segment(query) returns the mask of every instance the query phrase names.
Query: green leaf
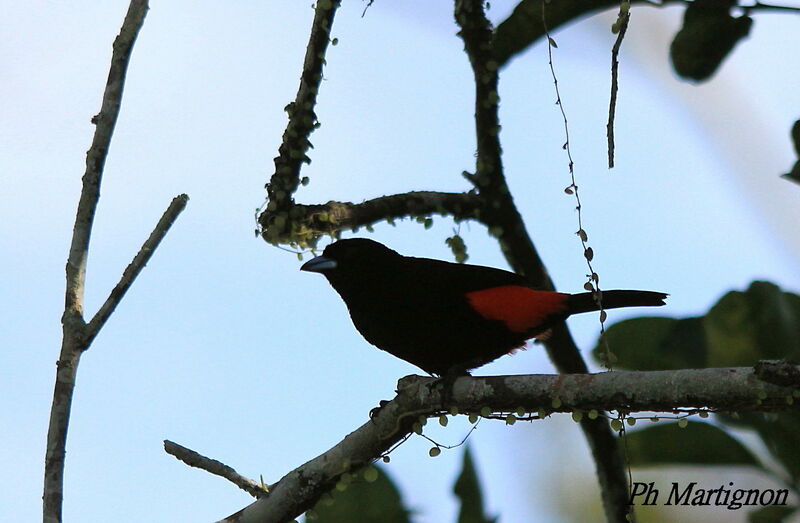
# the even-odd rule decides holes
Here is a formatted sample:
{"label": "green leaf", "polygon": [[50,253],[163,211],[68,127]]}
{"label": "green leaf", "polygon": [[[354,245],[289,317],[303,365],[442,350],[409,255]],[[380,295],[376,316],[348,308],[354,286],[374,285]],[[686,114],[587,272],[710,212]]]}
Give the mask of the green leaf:
{"label": "green leaf", "polygon": [[454,486],[453,491],[460,500],[461,504],[458,519],[458,523],[494,523],[497,518],[488,518],[484,515],[483,498],[479,481],[471,456],[468,446],[466,447],[463,454],[463,459],[462,470]]}
{"label": "green leaf", "polygon": [[704,319],[704,323],[708,345],[708,366],[715,367],[752,365],[761,359],[797,358],[800,354],[800,296],[783,292],[775,284],[756,280],[745,292],[732,291],[725,295],[709,312]]}
{"label": "green leaf", "polygon": [[[409,512],[403,505],[399,491],[383,470],[379,467],[375,467],[378,473],[377,478],[370,482],[364,479],[362,474],[358,474],[356,479],[347,484],[347,488],[342,491],[335,489],[330,493],[332,497],[324,498],[313,508],[316,513],[315,523],[347,523],[352,522],[375,523],[410,523]],[[375,477],[374,472],[370,471],[370,480]]]}
{"label": "green leaf", "polygon": [[751,523],[773,523],[782,522],[788,519],[799,507],[794,506],[766,506],[759,509],[751,511],[747,513],[748,521]]}
{"label": "green leaf", "polygon": [[[732,291],[723,296],[704,317],[693,317],[682,319],[652,317],[630,319],[611,325],[606,331],[606,338],[620,368],[643,370],[667,370],[687,368],[750,366],[762,359],[800,359],[800,296],[783,291],[770,282],[754,281],[746,291]],[[606,348],[602,342],[593,349],[593,357],[603,362]]]}
{"label": "green leaf", "polygon": [[[616,367],[640,370],[667,370],[687,368],[701,368],[706,366],[706,349],[704,332],[701,318],[676,319],[659,317],[645,317],[626,320],[612,325],[607,329],[605,337],[611,350],[617,358]],[[593,349],[593,356],[602,362],[606,349],[605,345],[602,341]]]}
{"label": "green leaf", "polygon": [[800,440],[800,414],[793,412],[786,412],[782,413],[740,413],[737,418],[727,415],[718,417],[726,423],[737,426],[755,430],[761,438],[769,451],[783,466],[791,476],[796,483],[800,478],[800,452],[798,452],[798,444]]}
{"label": "green leaf", "polygon": [[677,423],[661,423],[628,433],[626,443],[630,465],[641,466],[668,465],[720,465],[753,466],[761,468],[760,462],[747,448],[725,431],[711,424],[699,422],[689,422],[685,428],[679,428]]}

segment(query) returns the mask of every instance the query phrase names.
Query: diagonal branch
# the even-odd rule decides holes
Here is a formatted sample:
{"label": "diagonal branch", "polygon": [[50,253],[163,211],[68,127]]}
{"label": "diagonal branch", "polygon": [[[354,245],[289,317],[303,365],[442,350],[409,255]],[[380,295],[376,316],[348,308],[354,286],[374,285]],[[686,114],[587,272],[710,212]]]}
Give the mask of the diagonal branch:
{"label": "diagonal branch", "polygon": [[185,193],[175,197],[137,254],[124,271],[120,280],[112,290],[103,304],[93,317],[86,327],[84,342],[87,347],[98,333],[122,299],[141,271],[148,262],[159,245],[179,215],[185,208],[189,198]]}
{"label": "diagonal branch", "polygon": [[205,470],[210,473],[226,479],[233,483],[238,487],[257,499],[266,495],[269,491],[269,487],[260,484],[241,475],[232,468],[219,461],[204,456],[192,450],[171,441],[165,439],[164,444],[164,451],[190,466]]}
{"label": "diagonal branch", "polygon": [[797,410],[785,401],[800,384],[800,366],[783,364],[781,374],[790,378],[774,380],[774,370],[746,368],[722,368],[643,372],[627,371],[581,374],[462,377],[455,380],[452,390],[444,394],[441,387],[431,386],[435,379],[409,375],[398,383],[398,395],[383,407],[374,418],[357,429],[329,450],[290,472],[269,489],[271,493],[222,521],[242,523],[255,522],[265,523],[290,521],[315,505],[322,495],[332,489],[342,474],[355,471],[377,459],[392,448],[394,444],[411,434],[412,426],[421,416],[430,417],[449,412],[453,406],[463,413],[480,412],[488,406],[495,414],[515,412],[520,408],[529,413],[605,410],[673,412],[677,409],[711,409],[722,411]]}
{"label": "diagonal branch", "polygon": [[[524,275],[539,288],[554,290],[555,286],[527,231],[505,180],[501,157],[502,151],[499,139],[498,94],[498,70],[500,66],[494,52],[491,25],[485,15],[482,0],[456,0],[455,16],[474,73],[476,89],[475,121],[478,150],[475,174],[473,180],[487,209],[482,218],[490,232],[498,238],[502,250],[511,267],[517,272]],[[605,420],[584,418],[580,424],[588,441],[595,461],[608,521],[624,521],[629,510],[625,463],[618,444]],[[562,323],[553,329],[553,335],[544,342],[548,355],[560,373],[586,373],[588,369],[566,325]]]}

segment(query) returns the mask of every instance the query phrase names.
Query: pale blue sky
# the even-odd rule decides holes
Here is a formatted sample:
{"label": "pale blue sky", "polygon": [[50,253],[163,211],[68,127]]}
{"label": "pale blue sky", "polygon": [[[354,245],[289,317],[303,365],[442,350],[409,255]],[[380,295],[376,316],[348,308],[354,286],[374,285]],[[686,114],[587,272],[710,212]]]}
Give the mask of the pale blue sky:
{"label": "pale blue sky", "polygon": [[[397,378],[417,370],[367,345],[354,330],[338,297],[321,277],[300,272],[296,257],[253,238],[254,211],[260,204],[285,123],[284,105],[294,98],[312,13],[311,2],[154,2],[133,55],[121,114],[107,165],[88,268],[87,311],[93,314],[173,196],[186,191],[191,198],[188,207],[81,363],[68,444],[65,511],[67,521],[205,521],[220,518],[249,503],[248,496],[223,480],[184,466],[161,450],[161,440],[170,439],[225,462],[247,476],[271,482],[331,446],[364,421],[370,408],[392,395]],[[647,288],[672,294],[664,315],[700,314],[722,294],[760,277],[800,290],[799,187],[776,177],[795,161],[787,130],[800,113],[797,72],[781,62],[785,45],[798,45],[798,17],[759,14],[750,37],[711,83],[698,88],[682,84],[671,75],[665,54],[669,39],[679,24],[680,10],[635,9],[622,57],[617,127],[617,169],[607,171],[605,143],[612,17],[597,18],[556,34],[555,56],[595,264],[605,288]],[[39,519],[45,435],[60,336],[65,263],[84,162],[107,73],[111,46],[127,6],[125,2],[36,2],[2,2],[1,34],[0,193],[6,195],[0,211],[0,258],[5,260],[0,297],[7,306],[0,322],[0,460],[6,472],[0,480],[0,508],[10,522]],[[337,17],[317,113],[323,126],[311,137],[310,185],[297,192],[298,201],[354,200],[417,189],[465,190],[460,173],[473,167],[472,78],[447,2],[375,2],[363,19],[361,2],[346,2]],[[501,78],[503,140],[509,185],[559,289],[580,291],[585,275],[572,199],[562,193],[569,183],[561,123],[542,45],[513,61]],[[507,521],[558,521],[559,486],[578,475],[591,486],[595,472],[578,428],[562,417],[528,425],[484,422],[470,438],[491,511]],[[455,507],[450,491],[462,454],[456,450],[428,459],[428,442],[414,437],[394,453],[388,469],[421,522],[453,521]],[[448,259],[452,221],[436,217],[432,231],[410,222],[378,227],[372,237],[408,254]],[[482,368],[480,374],[552,372],[541,350],[535,347]],[[461,224],[473,263],[505,267],[502,257],[481,226]],[[569,320],[586,357],[598,331],[597,317],[588,315]],[[469,428],[464,421],[432,432],[441,443],[457,443]],[[513,2],[493,1],[492,16],[500,20]],[[611,322],[637,313],[614,310]]]}

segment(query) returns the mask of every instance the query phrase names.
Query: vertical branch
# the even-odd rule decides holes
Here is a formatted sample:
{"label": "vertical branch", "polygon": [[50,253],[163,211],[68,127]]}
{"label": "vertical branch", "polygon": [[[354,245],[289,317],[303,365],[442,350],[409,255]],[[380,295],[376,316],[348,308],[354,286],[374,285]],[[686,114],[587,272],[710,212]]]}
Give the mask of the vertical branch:
{"label": "vertical branch", "polygon": [[617,20],[612,27],[612,31],[618,34],[612,49],[611,80],[611,89],[607,127],[608,157],[608,165],[609,169],[614,168],[614,151],[615,147],[614,134],[614,124],[618,86],[618,60],[620,48],[626,32],[630,18],[630,2],[623,1],[620,5],[620,9]]}
{"label": "vertical branch", "polygon": [[[554,285],[525,227],[505,180],[501,160],[502,150],[499,138],[500,127],[498,113],[498,62],[493,49],[493,35],[490,23],[484,13],[482,0],[455,0],[455,16],[474,74],[476,90],[475,112],[477,147],[476,173],[469,176],[484,203],[480,219],[489,227],[489,233],[498,238],[505,257],[514,270],[524,275],[539,288],[554,289]],[[628,511],[627,481],[623,456],[607,421],[599,418],[592,420],[585,418],[580,422],[596,464],[607,520],[624,522]],[[587,373],[588,369],[565,323],[553,327],[553,334],[545,343],[548,355],[560,373]]]}
{"label": "vertical branch", "polygon": [[148,9],[148,0],[132,0],[119,34],[114,41],[112,59],[100,113],[93,118],[96,128],[92,144],[87,154],[83,185],[77,211],[66,269],[65,311],[62,317],[63,333],[61,352],[59,358],[48,432],[45,465],[43,501],[43,521],[48,522],[60,522],[62,517],[64,460],[68,425],[77,369],[81,353],[87,348],[83,307],[86,266],[91,231],[97,205],[101,180],[109,145],[118,116],[126,73],[133,46]]}
{"label": "vertical branch", "polygon": [[303,244],[316,242],[314,234],[301,234],[293,230],[297,227],[290,212],[294,204],[293,195],[300,184],[300,171],[303,163],[311,163],[306,153],[311,146],[309,136],[319,126],[314,109],[319,89],[322,81],[326,50],[330,41],[330,29],[341,0],[318,0],[315,7],[315,14],[305,55],[300,84],[295,100],[286,106],[289,119],[278,153],[274,159],[275,171],[266,187],[268,198],[266,210],[259,218],[264,239],[270,242],[276,243],[287,238],[292,242]]}

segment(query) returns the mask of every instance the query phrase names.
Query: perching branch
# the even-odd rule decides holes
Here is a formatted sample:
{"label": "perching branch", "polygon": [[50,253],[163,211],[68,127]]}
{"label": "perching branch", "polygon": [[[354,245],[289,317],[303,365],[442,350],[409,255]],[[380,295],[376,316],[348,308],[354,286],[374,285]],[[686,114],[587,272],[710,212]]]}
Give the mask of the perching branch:
{"label": "perching branch", "polygon": [[[313,507],[323,494],[333,488],[342,474],[355,471],[377,459],[399,441],[411,433],[412,425],[422,416],[437,416],[455,407],[462,413],[479,412],[487,406],[495,413],[515,412],[521,409],[529,413],[603,410],[673,412],[677,409],[709,409],[732,412],[797,409],[785,401],[800,385],[800,367],[782,363],[775,368],[722,368],[643,372],[627,371],[581,374],[462,377],[455,381],[451,392],[443,396],[441,387],[431,386],[433,379],[414,376],[403,378],[398,384],[398,395],[381,409],[374,418],[357,429],[329,450],[287,474],[270,489],[270,493],[222,521],[242,523],[257,522],[264,523],[289,521]],[[774,375],[782,377],[776,385]]]}
{"label": "perching branch", "polygon": [[203,456],[196,452],[171,441],[165,439],[164,444],[164,451],[190,466],[199,468],[228,480],[255,498],[260,498],[267,495],[270,487],[262,485],[241,475],[232,468],[219,461]]}
{"label": "perching branch", "polygon": [[142,26],[148,7],[148,0],[132,0],[119,34],[114,42],[111,64],[100,111],[92,120],[96,127],[92,145],[87,153],[86,166],[66,268],[65,310],[62,316],[62,345],[59,357],[48,431],[45,464],[43,503],[43,520],[47,523],[60,522],[62,518],[63,484],[67,433],[77,370],[81,354],[86,350],[146,263],[161,240],[185,206],[188,196],[182,195],[175,198],[104,304],[88,325],[84,318],[83,303],[89,243],[100,191],[100,186],[111,139],[118,118],[127,69],[135,41]]}

